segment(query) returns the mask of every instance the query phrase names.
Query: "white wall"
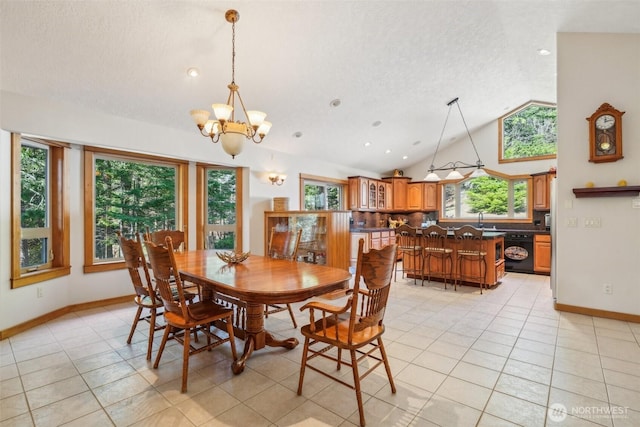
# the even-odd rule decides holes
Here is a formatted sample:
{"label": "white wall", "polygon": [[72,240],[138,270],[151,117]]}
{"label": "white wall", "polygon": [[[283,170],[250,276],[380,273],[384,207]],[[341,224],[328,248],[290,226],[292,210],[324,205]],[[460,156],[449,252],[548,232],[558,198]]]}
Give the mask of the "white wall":
{"label": "white wall", "polygon": [[[245,167],[246,181],[243,247],[256,254],[262,254],[264,249],[263,211],[272,210],[272,197],[290,197],[290,209],[297,209],[299,205],[298,177],[300,173],[346,179],[350,175],[375,175],[368,171],[349,169],[305,158],[295,158],[268,149],[268,137],[260,146],[250,143],[234,161],[223,152],[219,144],[215,145],[200,135],[194,125],[193,132],[186,132],[103,114],[78,107],[1,91],[0,96],[0,209],[0,331],[69,305],[115,297],[134,293],[125,270],[83,275],[83,222],[82,163],[81,146],[85,144],[173,157],[193,161]],[[69,154],[70,170],[71,275],[17,289],[10,289],[11,236],[10,207],[11,174],[10,169],[10,130],[73,143]],[[189,224],[195,224],[195,163],[191,163],[189,177]],[[287,181],[281,186],[271,185],[266,176],[272,170],[289,175]],[[189,241],[195,243],[195,227],[189,229]],[[37,287],[43,288],[43,298],[36,298]]]}
{"label": "white wall", "polygon": [[[558,64],[557,74],[559,139],[557,193],[557,245],[555,245],[557,259],[557,302],[569,305],[640,315],[640,209],[633,209],[631,197],[575,198],[571,189],[584,187],[586,182],[593,181],[598,187],[615,186],[620,179],[626,179],[630,185],[640,185],[640,34],[604,34],[560,33],[557,38]],[[589,162],[589,133],[586,119],[605,101],[625,113],[623,117],[623,159],[616,162],[595,164]],[[601,218],[602,228],[584,228],[584,218]],[[601,290],[604,283],[613,284],[613,294],[607,295]],[[578,218],[578,228],[566,227],[567,219]]]}

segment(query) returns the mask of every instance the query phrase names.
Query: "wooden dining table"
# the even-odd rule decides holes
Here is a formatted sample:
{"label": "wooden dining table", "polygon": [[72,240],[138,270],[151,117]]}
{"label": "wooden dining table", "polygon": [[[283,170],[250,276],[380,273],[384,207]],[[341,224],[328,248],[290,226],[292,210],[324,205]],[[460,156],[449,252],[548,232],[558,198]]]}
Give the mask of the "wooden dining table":
{"label": "wooden dining table", "polygon": [[239,331],[239,337],[245,340],[243,355],[232,364],[232,371],[237,374],[242,372],[252,352],[268,346],[277,346],[291,349],[298,345],[298,340],[294,338],[279,340],[264,329],[265,303],[292,303],[348,287],[348,281],[351,275],[347,270],[315,264],[275,259],[268,257],[252,255],[243,262],[236,264],[228,264],[217,257],[216,250],[193,250],[174,254],[181,279],[202,286],[204,298],[212,298],[223,303],[230,303],[236,311],[234,325]]}

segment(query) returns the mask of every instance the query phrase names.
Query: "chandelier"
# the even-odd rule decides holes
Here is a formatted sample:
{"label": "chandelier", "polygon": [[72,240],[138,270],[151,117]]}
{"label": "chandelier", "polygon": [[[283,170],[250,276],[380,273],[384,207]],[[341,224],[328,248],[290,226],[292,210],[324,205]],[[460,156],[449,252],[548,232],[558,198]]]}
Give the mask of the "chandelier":
{"label": "chandelier", "polygon": [[[203,136],[210,138],[213,143],[221,142],[223,150],[234,158],[242,151],[245,138],[259,144],[268,133],[272,124],[265,120],[266,113],[258,111],[247,111],[245,107],[239,92],[239,87],[235,82],[235,24],[239,19],[239,13],[235,10],[227,10],[225,14],[226,21],[232,23],[232,77],[231,82],[228,86],[229,94],[226,104],[212,104],[212,109],[217,120],[209,119],[211,113],[206,110],[191,110],[190,114]],[[235,106],[236,96],[247,122],[235,121]]]}
{"label": "chandelier", "polygon": [[[440,137],[437,144],[427,175],[423,180],[434,182],[439,181],[440,177],[434,171],[450,171],[446,178],[448,180],[462,179],[465,177],[457,170],[460,169],[476,168],[470,176],[474,178],[487,175],[483,168],[484,167],[470,133],[463,115],[458,102],[458,97],[446,103],[449,107],[449,108]],[[434,166],[436,157],[437,155],[453,104],[457,106],[468,136],[477,158],[475,164],[472,164],[461,161],[449,162],[437,168]]]}

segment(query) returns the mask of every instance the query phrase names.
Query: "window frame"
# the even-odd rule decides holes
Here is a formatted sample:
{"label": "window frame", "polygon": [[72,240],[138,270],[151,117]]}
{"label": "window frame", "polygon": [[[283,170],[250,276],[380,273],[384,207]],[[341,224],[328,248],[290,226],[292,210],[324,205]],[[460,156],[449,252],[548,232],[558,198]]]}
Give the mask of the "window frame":
{"label": "window frame", "polygon": [[[12,244],[11,257],[11,288],[14,289],[64,276],[69,275],[71,270],[70,259],[70,219],[67,151],[71,146],[66,143],[23,135],[19,133],[11,133],[11,157],[12,179],[11,202],[11,240]],[[47,179],[49,227],[51,236],[49,248],[52,254],[50,265],[35,271],[24,271],[21,265],[20,250],[20,242],[22,238],[21,217],[21,150],[24,140],[34,142],[48,147],[49,157]]]}
{"label": "window frame", "polygon": [[[507,163],[552,159],[557,158],[557,146],[558,142],[556,138],[556,154],[550,154],[537,156],[514,158],[504,158],[503,143],[504,133],[503,124],[505,119],[506,119],[533,105],[555,108],[557,113],[557,104],[539,101],[529,101],[512,110],[498,119],[498,164]],[[557,130],[557,117],[556,119],[556,132]]]}
{"label": "window frame", "polygon": [[299,203],[299,209],[302,211],[306,211],[304,202],[305,192],[305,186],[308,181],[314,184],[326,184],[341,187],[341,199],[340,208],[336,210],[323,209],[323,211],[339,211],[347,209],[348,187],[348,180],[339,179],[321,176],[300,173],[299,178],[299,188],[300,192]]}
{"label": "window frame", "polygon": [[[533,187],[531,175],[522,174],[514,175],[510,175],[484,168],[487,174],[492,176],[510,181],[509,187],[513,187],[513,182],[518,181],[526,181],[527,187],[527,206],[526,217],[516,218],[511,217],[505,218],[485,218],[483,222],[500,223],[520,223],[533,221]],[[439,211],[439,223],[446,225],[446,224],[455,226],[461,224],[467,224],[472,220],[476,220],[476,217],[465,217],[447,218],[444,216],[445,202],[445,195],[444,193],[446,184],[456,184],[456,196],[459,198],[460,189],[458,184],[470,178],[471,172],[465,175],[463,179],[455,180],[444,180],[439,182],[439,196],[442,201]],[[510,206],[514,205],[512,199],[508,201]]]}
{"label": "window frame", "polygon": [[206,231],[208,226],[207,185],[207,171],[211,169],[220,169],[235,170],[236,186],[236,210],[235,239],[236,251],[243,251],[243,196],[243,169],[240,167],[227,167],[204,163],[196,163],[196,249],[206,249]]}
{"label": "window frame", "polygon": [[103,148],[89,146],[85,146],[83,151],[84,175],[84,273],[90,273],[117,270],[125,267],[125,260],[117,260],[99,261],[95,259],[95,250],[93,242],[95,230],[95,209],[94,205],[95,195],[95,162],[96,156],[104,155],[126,161],[140,161],[175,167],[177,180],[176,187],[176,229],[178,224],[182,224],[182,229],[185,233],[185,249],[188,248],[188,162],[184,161],[157,156]]}

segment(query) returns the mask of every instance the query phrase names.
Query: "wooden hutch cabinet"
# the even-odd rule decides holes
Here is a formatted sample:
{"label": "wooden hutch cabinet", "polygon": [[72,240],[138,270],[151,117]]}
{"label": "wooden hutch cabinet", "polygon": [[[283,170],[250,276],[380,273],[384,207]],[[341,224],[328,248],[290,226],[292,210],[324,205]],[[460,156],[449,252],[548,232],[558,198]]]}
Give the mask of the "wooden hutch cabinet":
{"label": "wooden hutch cabinet", "polygon": [[295,230],[301,227],[302,233],[298,253],[298,260],[306,262],[348,269],[350,260],[350,254],[349,250],[350,240],[349,223],[350,211],[326,211],[268,211],[264,213],[265,225],[265,254],[267,251],[271,230],[274,226],[277,230]]}

